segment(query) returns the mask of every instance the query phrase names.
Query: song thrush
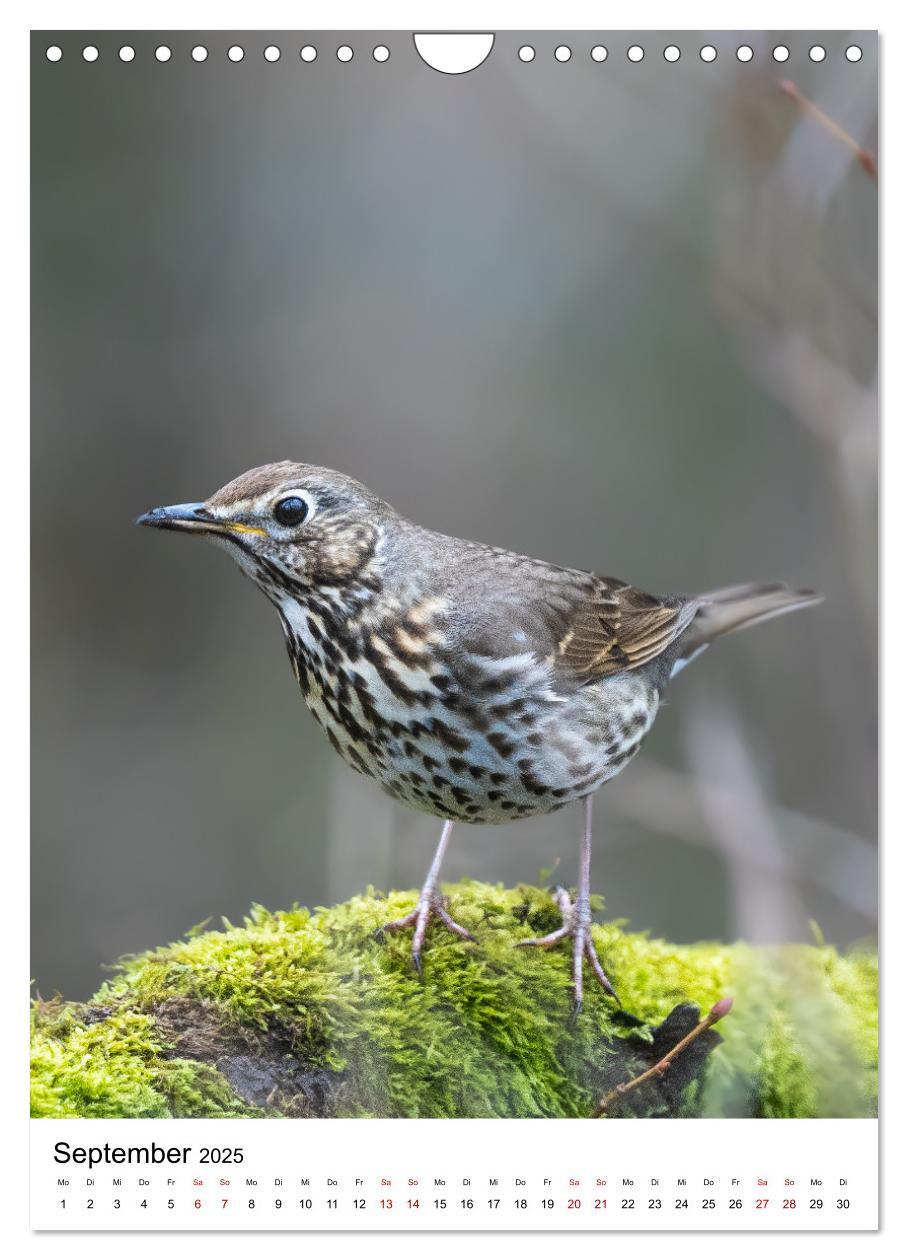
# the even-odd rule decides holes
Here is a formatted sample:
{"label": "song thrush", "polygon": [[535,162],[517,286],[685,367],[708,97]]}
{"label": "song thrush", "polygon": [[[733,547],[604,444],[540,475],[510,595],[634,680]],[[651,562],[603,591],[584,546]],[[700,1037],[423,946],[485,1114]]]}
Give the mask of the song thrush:
{"label": "song thrush", "polygon": [[581,1007],[584,958],[607,993],[616,996],[593,945],[590,929],[590,855],[593,794],[634,757],[655,718],[669,679],[719,635],[817,601],[816,594],[779,585],[741,585],[698,595],[649,595],[620,580],[565,568],[484,544],[444,536],[410,522],[361,484],[342,474],[307,464],[280,462],[249,470],[203,502],[155,508],[139,518],[138,524],[205,535],[222,544],[278,610],[293,669],[309,708],[341,758],[403,803],[445,820],[434,859],[413,913],[385,925],[387,931],[413,927],[412,956],[417,969],[430,917],[460,937],[474,939],[449,914],[439,888],[439,872],[454,823],[507,823],[583,801],[584,819],[576,900],[560,887],[556,894],[563,921],[557,932],[521,943],[546,947],[571,937],[575,1007]]}

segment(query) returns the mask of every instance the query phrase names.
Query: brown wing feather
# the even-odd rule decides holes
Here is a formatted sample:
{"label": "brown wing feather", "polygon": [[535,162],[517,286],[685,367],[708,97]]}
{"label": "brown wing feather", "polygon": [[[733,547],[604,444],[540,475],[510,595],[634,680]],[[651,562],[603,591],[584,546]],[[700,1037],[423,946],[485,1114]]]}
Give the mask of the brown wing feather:
{"label": "brown wing feather", "polygon": [[564,618],[563,631],[556,647],[555,663],[582,683],[592,682],[619,672],[636,669],[660,655],[688,625],[697,608],[696,602],[670,597],[651,596],[617,579],[594,578],[592,588],[578,593],[578,600]]}

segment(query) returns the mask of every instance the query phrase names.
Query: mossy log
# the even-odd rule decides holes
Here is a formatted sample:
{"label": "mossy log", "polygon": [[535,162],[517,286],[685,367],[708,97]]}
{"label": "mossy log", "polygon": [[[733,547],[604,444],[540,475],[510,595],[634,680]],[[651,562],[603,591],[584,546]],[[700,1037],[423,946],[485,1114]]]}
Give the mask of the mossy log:
{"label": "mossy log", "polygon": [[609,1115],[813,1117],[876,1114],[877,968],[873,953],[858,948],[844,955],[823,943],[766,948],[712,942],[677,946],[607,923],[594,927],[596,946],[623,1002],[623,1011],[588,976],[585,1009],[572,1021],[568,949],[514,949],[523,937],[549,932],[561,921],[547,891],[523,885],[510,890],[467,880],[448,887],[452,915],[478,938],[468,944],[430,926],[421,984],[409,959],[409,934],[376,941],[374,929],[413,908],[415,893],[372,891],[329,909],[271,912],[255,905],[242,926],[192,930],[181,942],[121,960],[117,974],[86,1004],[37,999],[33,1005],[32,1110],[37,1117],[229,1117],[234,1116],[591,1117],[599,1097],[658,1062],[718,999],[735,996],[733,1012],[677,1056],[667,1071],[622,1096]]}

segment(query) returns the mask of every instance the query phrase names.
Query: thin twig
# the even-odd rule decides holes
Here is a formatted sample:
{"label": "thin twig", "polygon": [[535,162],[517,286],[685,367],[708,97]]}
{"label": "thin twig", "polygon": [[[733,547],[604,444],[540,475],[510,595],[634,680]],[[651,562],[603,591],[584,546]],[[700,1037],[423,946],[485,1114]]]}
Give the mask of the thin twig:
{"label": "thin twig", "polygon": [[632,1090],[641,1086],[654,1077],[662,1075],[673,1060],[697,1038],[705,1031],[728,1014],[733,1004],[733,997],[726,997],[715,1003],[707,1015],[687,1034],[657,1063],[636,1077],[615,1087],[599,1101],[593,1115],[598,1118],[603,1115],[611,1104]]}
{"label": "thin twig", "polygon": [[796,85],[791,80],[783,80],[779,82],[780,89],[807,114],[849,149],[865,172],[877,183],[878,177],[878,169],[876,159],[870,151],[862,147],[847,131],[820,108],[800,92]]}

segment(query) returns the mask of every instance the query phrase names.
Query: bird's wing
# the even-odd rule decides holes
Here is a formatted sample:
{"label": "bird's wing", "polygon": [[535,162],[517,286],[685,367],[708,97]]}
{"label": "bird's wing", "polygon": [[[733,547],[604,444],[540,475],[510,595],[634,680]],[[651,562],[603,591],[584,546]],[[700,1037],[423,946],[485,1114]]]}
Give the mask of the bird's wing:
{"label": "bird's wing", "polygon": [[625,671],[637,669],[661,654],[687,626],[697,610],[697,601],[675,597],[658,597],[647,594],[618,579],[589,575],[589,581],[576,589],[566,604],[560,601],[550,626],[557,633],[553,664],[557,673],[582,685]]}

